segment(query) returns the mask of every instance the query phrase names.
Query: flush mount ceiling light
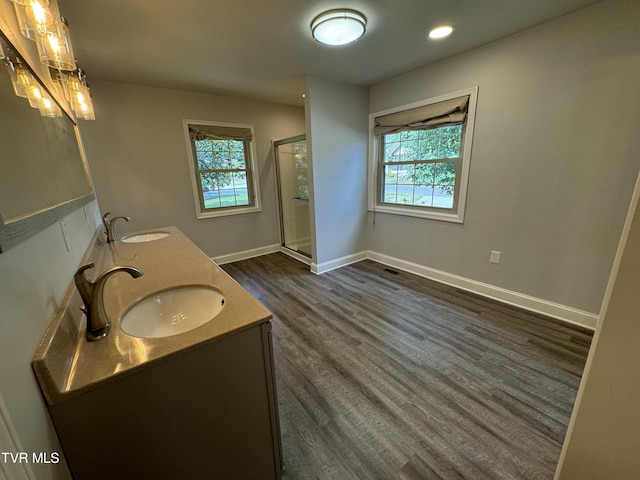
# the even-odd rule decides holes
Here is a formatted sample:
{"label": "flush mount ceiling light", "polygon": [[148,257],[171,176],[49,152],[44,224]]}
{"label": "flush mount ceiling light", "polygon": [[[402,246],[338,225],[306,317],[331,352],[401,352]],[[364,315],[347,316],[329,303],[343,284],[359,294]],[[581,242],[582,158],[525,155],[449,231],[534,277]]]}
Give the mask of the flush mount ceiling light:
{"label": "flush mount ceiling light", "polygon": [[454,25],[441,25],[431,29],[428,35],[430,39],[440,39],[444,38],[448,36],[452,33],[454,29]]}
{"label": "flush mount ceiling light", "polygon": [[354,10],[346,9],[335,9],[323,13],[319,15],[312,21],[311,28],[314,39],[321,43],[334,46],[343,45],[356,41],[364,35],[366,27],[366,18],[360,13]]}

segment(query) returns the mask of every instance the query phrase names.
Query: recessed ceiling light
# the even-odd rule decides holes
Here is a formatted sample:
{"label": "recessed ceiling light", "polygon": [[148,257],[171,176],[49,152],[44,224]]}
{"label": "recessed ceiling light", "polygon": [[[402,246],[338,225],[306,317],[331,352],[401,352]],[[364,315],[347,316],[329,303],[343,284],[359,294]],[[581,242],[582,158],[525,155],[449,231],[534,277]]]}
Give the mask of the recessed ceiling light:
{"label": "recessed ceiling light", "polygon": [[428,35],[430,39],[439,39],[444,38],[448,36],[452,33],[454,29],[454,25],[442,25],[431,29]]}
{"label": "recessed ceiling light", "polygon": [[319,15],[312,21],[311,27],[313,38],[323,44],[335,46],[348,44],[355,41],[364,35],[366,27],[366,18],[360,13],[354,10],[344,9],[335,9],[323,13]]}

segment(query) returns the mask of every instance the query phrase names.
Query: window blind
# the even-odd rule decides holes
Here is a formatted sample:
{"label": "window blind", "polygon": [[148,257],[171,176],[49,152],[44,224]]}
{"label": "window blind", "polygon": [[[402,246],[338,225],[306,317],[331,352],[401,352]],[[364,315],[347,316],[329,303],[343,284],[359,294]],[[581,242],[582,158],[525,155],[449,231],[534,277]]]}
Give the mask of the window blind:
{"label": "window blind", "polygon": [[252,139],[251,130],[247,128],[212,125],[189,125],[189,132],[190,136],[193,141],[210,140],[234,140],[249,141]]}
{"label": "window blind", "polygon": [[469,96],[463,96],[437,103],[431,104],[374,118],[374,134],[378,136],[384,134],[395,133],[412,130],[417,130],[440,127],[462,123],[466,118]]}

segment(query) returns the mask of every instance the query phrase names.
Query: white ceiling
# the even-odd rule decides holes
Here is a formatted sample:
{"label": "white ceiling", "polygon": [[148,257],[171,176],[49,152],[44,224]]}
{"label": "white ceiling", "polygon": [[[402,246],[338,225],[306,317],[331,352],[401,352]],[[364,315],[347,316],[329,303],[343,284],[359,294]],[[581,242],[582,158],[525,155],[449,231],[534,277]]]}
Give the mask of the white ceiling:
{"label": "white ceiling", "polygon": [[[366,86],[504,37],[570,12],[597,3],[601,0],[343,0],[106,0],[58,0],[61,13],[69,20],[76,57],[90,78],[194,91],[237,96],[301,106],[305,75],[314,75],[354,84]],[[366,35],[353,45],[327,48],[311,39],[309,26],[313,18],[322,11],[340,7],[360,10],[368,19]],[[426,34],[431,27],[442,23],[452,23],[457,27],[452,37],[435,42],[426,40]]]}

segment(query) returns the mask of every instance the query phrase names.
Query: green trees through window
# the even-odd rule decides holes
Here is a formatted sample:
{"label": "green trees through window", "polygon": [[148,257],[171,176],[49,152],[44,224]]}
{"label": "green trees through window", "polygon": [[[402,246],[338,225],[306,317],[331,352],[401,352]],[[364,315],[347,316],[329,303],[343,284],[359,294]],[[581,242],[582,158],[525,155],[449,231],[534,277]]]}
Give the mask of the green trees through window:
{"label": "green trees through window", "polygon": [[381,164],[381,203],[452,209],[454,205],[457,177],[461,160],[463,124],[420,130],[410,130],[381,136],[382,155]]}
{"label": "green trees through window", "polygon": [[198,169],[198,175],[202,190],[205,209],[246,205],[250,204],[247,176],[247,146],[245,141],[237,140],[223,140],[206,139],[194,141],[194,145]]}

